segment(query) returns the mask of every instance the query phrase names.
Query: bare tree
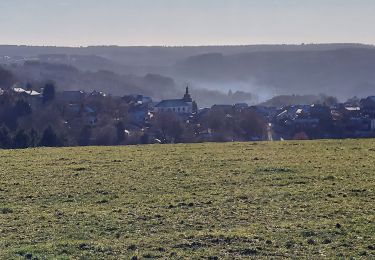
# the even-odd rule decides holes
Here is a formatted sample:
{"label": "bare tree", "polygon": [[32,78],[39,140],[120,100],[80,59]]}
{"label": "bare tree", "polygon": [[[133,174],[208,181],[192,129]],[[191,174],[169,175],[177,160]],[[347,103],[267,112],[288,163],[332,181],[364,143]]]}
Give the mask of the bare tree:
{"label": "bare tree", "polygon": [[184,126],[181,120],[178,116],[173,113],[169,112],[161,112],[163,113],[158,113],[153,119],[152,121],[154,130],[160,133],[160,136],[163,142],[178,142],[180,141],[184,131]]}

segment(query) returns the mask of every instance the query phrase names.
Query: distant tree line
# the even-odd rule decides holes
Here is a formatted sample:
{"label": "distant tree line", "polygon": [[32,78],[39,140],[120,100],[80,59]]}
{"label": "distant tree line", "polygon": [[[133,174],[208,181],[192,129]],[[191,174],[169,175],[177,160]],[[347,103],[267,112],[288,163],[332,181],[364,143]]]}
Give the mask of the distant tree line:
{"label": "distant tree line", "polygon": [[87,123],[83,112],[78,112],[71,118],[66,109],[66,104],[55,98],[55,86],[51,83],[47,83],[41,88],[43,95],[39,101],[39,105],[30,105],[28,98],[9,91],[0,95],[0,148],[6,149],[36,147],[82,146],[95,145],[126,145],[160,143],[189,143],[207,141],[221,141],[248,140],[252,136],[257,136],[261,138],[264,136],[264,122],[256,113],[250,110],[238,111],[231,109],[227,111],[219,109],[200,114],[194,114],[188,117],[175,114],[171,112],[157,113],[140,125],[135,125],[130,122],[128,111],[135,105],[118,97],[87,97],[81,106],[80,110],[87,106],[95,108],[97,121],[94,126]]}

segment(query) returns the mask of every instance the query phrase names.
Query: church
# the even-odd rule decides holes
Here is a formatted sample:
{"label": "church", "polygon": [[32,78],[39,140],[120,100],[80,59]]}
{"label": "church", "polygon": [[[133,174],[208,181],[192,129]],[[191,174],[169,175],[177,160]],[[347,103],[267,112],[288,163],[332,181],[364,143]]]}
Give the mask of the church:
{"label": "church", "polygon": [[189,88],[187,86],[186,88],[186,92],[183,98],[181,99],[177,99],[163,100],[155,106],[155,111],[158,112],[173,112],[179,114],[191,114],[193,111],[193,102],[191,96],[189,92]]}

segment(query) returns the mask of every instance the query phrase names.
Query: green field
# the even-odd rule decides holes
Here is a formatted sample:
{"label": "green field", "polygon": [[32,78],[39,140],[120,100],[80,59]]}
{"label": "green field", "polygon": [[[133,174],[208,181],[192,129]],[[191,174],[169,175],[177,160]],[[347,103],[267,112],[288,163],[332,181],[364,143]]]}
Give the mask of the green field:
{"label": "green field", "polygon": [[297,258],[375,258],[375,140],[349,140],[345,141],[316,141],[300,142],[161,145],[122,147],[103,147],[19,150],[0,151],[0,259],[129,259],[135,255],[139,258],[186,259]]}

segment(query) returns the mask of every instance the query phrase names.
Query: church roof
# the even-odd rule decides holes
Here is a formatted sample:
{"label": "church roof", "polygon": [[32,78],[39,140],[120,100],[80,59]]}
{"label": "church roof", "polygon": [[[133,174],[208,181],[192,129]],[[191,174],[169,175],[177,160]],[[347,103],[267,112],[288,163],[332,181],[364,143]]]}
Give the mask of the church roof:
{"label": "church roof", "polygon": [[168,100],[163,100],[155,106],[158,107],[164,108],[167,107],[178,107],[187,106],[191,106],[191,102],[187,102],[182,99],[172,99]]}

